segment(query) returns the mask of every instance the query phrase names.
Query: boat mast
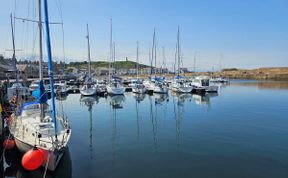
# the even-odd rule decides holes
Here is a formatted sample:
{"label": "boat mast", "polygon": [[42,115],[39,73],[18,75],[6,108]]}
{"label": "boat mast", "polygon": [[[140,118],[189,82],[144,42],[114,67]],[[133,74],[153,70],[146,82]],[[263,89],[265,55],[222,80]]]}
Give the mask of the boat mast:
{"label": "boat mast", "polygon": [[152,51],[152,61],[154,58],[155,70],[155,77],[156,75],[156,71],[157,73],[156,69],[157,71],[156,64],[157,66],[156,61],[156,36],[155,32],[156,34],[155,30],[156,31],[154,26],[153,40]]}
{"label": "boat mast", "polygon": [[153,67],[153,61],[151,57],[151,43],[149,46],[149,54],[150,68],[150,77],[152,75]]}
{"label": "boat mast", "polygon": [[15,73],[15,77],[17,84],[18,82],[18,77],[16,64],[15,49],[15,44],[14,31],[13,26],[12,13],[10,14],[11,26],[12,39],[13,49],[13,57],[12,55],[13,66]]}
{"label": "boat mast", "polygon": [[57,124],[56,120],[55,103],[54,85],[53,64],[52,61],[52,55],[50,39],[49,19],[48,12],[48,5],[47,0],[44,0],[44,10],[45,20],[46,38],[47,53],[48,57],[48,72],[50,80],[51,97],[52,109],[52,117],[54,122],[55,132],[55,137],[57,141]]}
{"label": "boat mast", "polygon": [[177,41],[177,52],[179,53],[177,53],[178,71],[177,72],[179,76],[180,73],[180,57],[181,53],[180,48],[180,27],[178,26]]}
{"label": "boat mast", "polygon": [[91,77],[91,63],[90,52],[90,48],[89,33],[89,27],[87,22],[87,37],[88,51],[88,76],[90,81]]}
{"label": "boat mast", "polygon": [[109,79],[108,79],[110,83],[111,78],[110,80],[111,76],[111,72],[110,74],[111,67],[112,55],[113,55],[112,48],[112,17],[110,20],[110,52],[109,67],[109,73],[108,71],[109,75]]}
{"label": "boat mast", "polygon": [[42,80],[43,80],[43,73],[42,69],[43,61],[43,57],[42,42],[42,22],[41,7],[41,0],[38,0],[38,20],[39,36],[39,81]]}
{"label": "boat mast", "polygon": [[[43,65],[43,57],[42,40],[42,21],[41,4],[41,0],[38,0],[38,21],[39,37],[39,85],[43,85],[43,69],[42,71]],[[42,120],[44,117],[44,107],[41,103],[40,105],[40,119]],[[39,90],[40,94],[40,101],[42,101],[41,98],[46,96],[44,96]]]}
{"label": "boat mast", "polygon": [[163,61],[162,65],[162,69],[161,73],[165,75],[164,69],[165,71],[166,67],[166,59],[165,52],[165,48],[163,45],[162,49]]}
{"label": "boat mast", "polygon": [[136,75],[138,76],[136,76],[138,79],[139,71],[139,63],[138,65],[139,61],[139,43],[137,40],[137,48],[136,61]]}
{"label": "boat mast", "polygon": [[176,42],[176,46],[175,50],[176,48],[175,53],[175,59],[173,67],[174,69],[174,74],[176,77],[176,73],[178,76],[178,70],[176,71],[177,58],[178,52],[178,45]]}
{"label": "boat mast", "polygon": [[116,67],[114,66],[115,64],[115,56],[116,58],[115,51],[116,53],[115,48],[115,42],[113,42],[113,50],[112,61],[112,65],[111,65],[113,69],[114,67],[115,71],[114,70],[113,75],[116,75]]}

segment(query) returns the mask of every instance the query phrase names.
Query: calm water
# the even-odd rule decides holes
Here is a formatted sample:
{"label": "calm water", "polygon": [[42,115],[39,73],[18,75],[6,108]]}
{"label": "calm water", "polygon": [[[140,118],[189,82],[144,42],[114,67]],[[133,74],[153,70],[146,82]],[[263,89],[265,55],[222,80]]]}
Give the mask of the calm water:
{"label": "calm water", "polygon": [[234,81],[228,86],[222,86],[218,95],[202,96],[188,94],[178,95],[171,93],[167,95],[135,95],[131,93],[125,93],[125,96],[107,97],[82,97],[78,94],[71,94],[65,100],[56,102],[62,104],[70,121],[72,129],[72,135],[69,146],[70,152],[69,161],[64,165],[70,165],[69,169],[64,168],[60,169],[71,173],[73,177],[114,178],[127,178],[131,177],[144,178],[190,177],[232,178],[255,177],[264,178],[288,178],[288,84],[283,82]]}

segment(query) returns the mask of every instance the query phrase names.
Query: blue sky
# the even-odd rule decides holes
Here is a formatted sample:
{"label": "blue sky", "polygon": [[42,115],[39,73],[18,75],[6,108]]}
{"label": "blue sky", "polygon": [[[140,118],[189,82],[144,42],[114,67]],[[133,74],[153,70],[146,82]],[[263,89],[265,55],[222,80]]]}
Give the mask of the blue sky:
{"label": "blue sky", "polygon": [[[136,51],[136,41],[140,42],[140,62],[148,64],[148,57],[149,47],[152,42],[153,28],[156,28],[157,49],[158,53],[157,58],[159,67],[162,60],[162,47],[165,47],[166,63],[167,67],[171,68],[174,61],[177,27],[180,26],[181,36],[181,47],[184,66],[192,68],[194,56],[196,52],[196,69],[201,70],[218,70],[221,62],[222,67],[253,68],[271,66],[288,66],[288,9],[288,0],[167,0],[75,0],[49,0],[50,20],[56,22],[61,21],[60,6],[62,10],[65,35],[65,50],[66,58],[77,60],[87,60],[86,22],[89,23],[90,31],[92,60],[106,60],[109,56],[109,44],[110,18],[113,18],[113,34],[116,45],[116,60],[122,60],[126,57],[135,61]],[[10,12],[15,12],[16,16],[31,18],[37,18],[37,0],[16,0],[16,11],[15,7],[15,0],[3,0],[1,4],[0,17],[0,53],[7,56],[12,55],[4,49],[11,49],[11,39],[9,19]],[[37,40],[37,24],[29,24],[18,21],[16,25],[16,47],[23,50],[16,53],[18,57],[38,55]],[[62,37],[61,26],[53,25],[51,29],[54,55],[58,58],[63,57],[62,46]]]}

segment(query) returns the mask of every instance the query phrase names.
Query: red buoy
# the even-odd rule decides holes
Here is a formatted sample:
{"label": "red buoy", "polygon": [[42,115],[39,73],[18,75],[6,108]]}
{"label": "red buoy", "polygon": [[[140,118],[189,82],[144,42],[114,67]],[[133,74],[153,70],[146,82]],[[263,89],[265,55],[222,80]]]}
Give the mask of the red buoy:
{"label": "red buoy", "polygon": [[38,168],[42,165],[44,161],[44,157],[43,152],[42,152],[36,147],[34,147],[34,148],[30,150],[25,153],[22,159],[22,165],[26,170],[30,170],[30,171],[34,170]]}
{"label": "red buoy", "polygon": [[44,160],[43,161],[44,163],[47,162],[49,152],[48,154],[48,151],[45,150],[41,148],[38,148],[40,152],[42,152]]}
{"label": "red buoy", "polygon": [[8,139],[6,139],[3,143],[3,145],[4,149],[5,149],[9,150],[14,148],[16,144],[14,139],[10,138]]}

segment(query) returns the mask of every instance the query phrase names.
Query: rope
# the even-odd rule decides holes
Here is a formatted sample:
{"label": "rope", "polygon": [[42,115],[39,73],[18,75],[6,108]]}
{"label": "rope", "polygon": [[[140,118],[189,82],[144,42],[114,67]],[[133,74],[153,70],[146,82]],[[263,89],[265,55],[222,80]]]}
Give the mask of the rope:
{"label": "rope", "polygon": [[[50,160],[50,152],[48,153],[47,161],[46,160],[45,171],[44,171],[43,178],[45,178],[46,176],[48,168],[49,160]],[[50,151],[50,150],[49,150]]]}

